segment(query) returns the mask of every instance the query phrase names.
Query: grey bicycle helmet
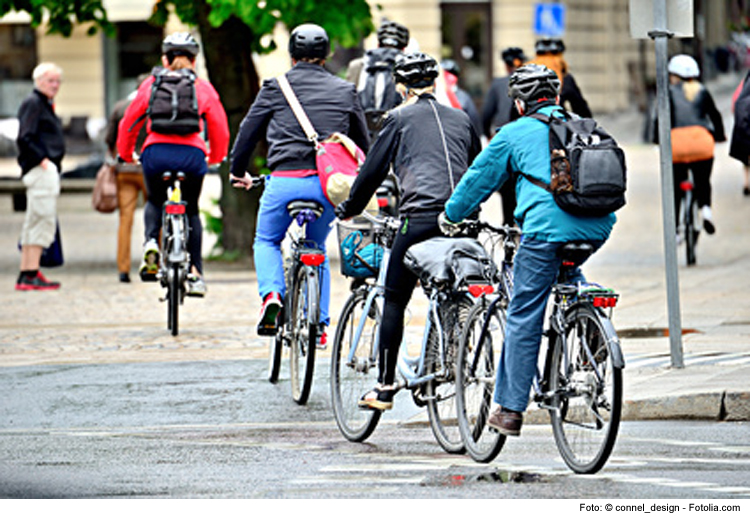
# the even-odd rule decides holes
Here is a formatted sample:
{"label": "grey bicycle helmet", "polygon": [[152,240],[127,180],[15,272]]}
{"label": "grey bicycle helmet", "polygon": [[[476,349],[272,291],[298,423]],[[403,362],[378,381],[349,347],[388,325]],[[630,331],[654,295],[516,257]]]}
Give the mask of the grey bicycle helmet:
{"label": "grey bicycle helmet", "polygon": [[179,55],[194,57],[198,55],[200,48],[199,44],[191,34],[187,32],[178,32],[167,36],[162,43],[161,49],[163,54],[170,54],[174,56]]}
{"label": "grey bicycle helmet", "polygon": [[439,67],[437,61],[430,56],[424,53],[411,53],[397,58],[393,71],[394,79],[396,83],[401,83],[410,88],[426,87],[433,84],[439,73]]}
{"label": "grey bicycle helmet", "polygon": [[289,52],[292,58],[297,60],[305,58],[313,58],[326,59],[330,51],[330,40],[325,30],[320,26],[315,24],[307,23],[297,27],[291,32],[289,43]]}
{"label": "grey bicycle helmet", "polygon": [[410,36],[408,28],[396,22],[384,20],[381,24],[377,31],[377,38],[378,42],[381,47],[391,47],[399,49],[403,49],[408,45]]}
{"label": "grey bicycle helmet", "polygon": [[508,94],[511,98],[522,100],[526,102],[538,100],[542,98],[553,98],[558,95],[561,87],[560,81],[555,72],[545,66],[531,63],[520,67],[510,76],[509,81]]}
{"label": "grey bicycle helmet", "polygon": [[565,50],[565,45],[561,39],[549,38],[545,38],[537,41],[535,45],[535,52],[538,54],[562,54]]}

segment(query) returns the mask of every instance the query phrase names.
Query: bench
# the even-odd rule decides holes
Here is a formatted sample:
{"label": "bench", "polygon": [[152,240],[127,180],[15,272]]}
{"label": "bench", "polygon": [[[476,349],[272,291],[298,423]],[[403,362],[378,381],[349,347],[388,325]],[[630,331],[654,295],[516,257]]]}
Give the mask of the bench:
{"label": "bench", "polygon": [[[0,194],[8,194],[12,196],[14,211],[24,211],[26,206],[26,201],[25,186],[20,178],[4,178],[0,177]],[[95,178],[67,178],[63,177],[61,180],[61,193],[82,194],[92,192],[95,182]]]}

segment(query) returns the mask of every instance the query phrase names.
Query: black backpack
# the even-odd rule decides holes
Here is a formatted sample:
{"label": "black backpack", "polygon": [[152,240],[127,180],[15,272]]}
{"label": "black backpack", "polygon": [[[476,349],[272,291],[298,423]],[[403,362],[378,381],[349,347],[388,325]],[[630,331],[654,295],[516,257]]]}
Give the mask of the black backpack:
{"label": "black backpack", "polygon": [[523,173],[518,173],[534,184],[552,193],[557,205],[568,213],[578,216],[593,217],[602,217],[625,206],[626,178],[626,165],[624,153],[612,136],[603,129],[592,118],[581,118],[563,111],[566,121],[554,116],[550,117],[540,113],[534,113],[529,116],[548,124],[551,168],[551,181],[549,185],[538,179]]}
{"label": "black backpack", "polygon": [[401,52],[392,48],[378,48],[368,51],[365,56],[363,67],[364,81],[360,80],[358,87],[358,95],[361,106],[365,114],[370,131],[378,131],[381,125],[383,115],[389,110],[401,103],[403,97],[397,92],[392,72],[395,61]]}
{"label": "black backpack", "polygon": [[200,132],[200,117],[195,83],[197,78],[195,72],[190,69],[181,69],[174,71],[164,68],[156,68],[152,73],[154,77],[148,108],[145,114],[138,118],[131,128],[140,121],[147,117],[151,120],[151,131],[162,134],[173,135],[188,135]]}

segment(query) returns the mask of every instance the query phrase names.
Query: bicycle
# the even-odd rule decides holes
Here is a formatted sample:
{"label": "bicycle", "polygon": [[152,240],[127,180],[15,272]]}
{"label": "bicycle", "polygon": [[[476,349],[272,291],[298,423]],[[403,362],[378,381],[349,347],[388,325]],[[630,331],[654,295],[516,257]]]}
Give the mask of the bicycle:
{"label": "bicycle", "polygon": [[189,227],[186,212],[186,204],[182,199],[180,183],[185,179],[185,173],[168,171],[163,173],[163,178],[169,185],[167,192],[168,198],[163,207],[162,220],[162,231],[160,249],[161,255],[159,263],[159,269],[156,276],[162,287],[167,289],[166,296],[160,300],[168,302],[168,328],[173,336],[177,336],[179,329],[179,308],[183,303],[186,292],[185,286],[190,266],[190,256],[187,249]]}
{"label": "bicycle", "polygon": [[[284,255],[284,270],[286,285],[284,304],[277,320],[277,331],[270,345],[268,379],[271,383],[277,383],[279,379],[282,355],[285,348],[289,349],[289,356],[292,398],[298,404],[303,405],[307,403],[312,389],[317,344],[320,333],[320,300],[321,266],[325,261],[326,255],[313,241],[306,238],[304,233],[306,225],[318,219],[324,213],[323,205],[316,201],[300,199],[289,202],[287,206],[288,215],[299,225],[297,232],[290,228],[286,236],[289,241],[288,251]],[[253,185],[261,185],[266,181],[264,177],[253,178]]]}
{"label": "bicycle", "polygon": [[[622,372],[624,361],[618,337],[611,320],[612,309],[616,306],[619,296],[613,291],[597,285],[572,282],[572,274],[595,249],[588,243],[567,243],[560,248],[561,268],[557,283],[552,288],[548,327],[544,334],[547,340],[543,369],[538,369],[533,385],[532,399],[542,409],[548,410],[556,444],[565,463],[573,472],[588,474],[598,472],[609,458],[616,440],[622,410]],[[505,311],[507,296],[497,292],[492,300],[479,300],[469,314],[459,352],[459,369],[463,376],[457,379],[457,388],[477,384],[482,388],[482,402],[476,418],[470,420],[459,410],[459,422],[470,456],[480,462],[488,462],[495,458],[504,445],[505,437],[486,426],[495,378],[494,374],[495,350],[501,348],[505,333]]]}
{"label": "bicycle", "polygon": [[686,265],[690,266],[696,264],[696,247],[701,228],[701,223],[697,201],[693,195],[694,184],[692,175],[689,171],[687,179],[680,182],[681,196],[678,211],[678,225],[677,230],[678,240],[678,244],[684,241],[686,253]]}
{"label": "bicycle", "polygon": [[[465,279],[456,277],[450,283],[445,275],[455,270],[441,261],[438,265],[442,266],[437,272],[423,271],[418,276],[429,301],[420,354],[410,358],[406,349],[406,339],[401,342],[397,366],[399,378],[395,390],[409,389],[416,406],[427,408],[430,427],[440,446],[449,453],[463,453],[465,448],[455,423],[455,356],[460,338],[461,324],[474,301],[466,290]],[[360,395],[371,383],[378,368],[379,329],[384,299],[384,285],[392,242],[400,222],[390,217],[374,217],[364,212],[363,217],[373,225],[371,241],[382,249],[382,261],[371,277],[357,281],[341,312],[334,340],[331,362],[331,390],[334,415],[340,431],[349,441],[362,442],[372,434],[381,417],[381,411],[360,408],[358,402]],[[441,256],[435,256],[435,245],[442,243],[460,245],[461,240],[438,237],[413,246],[436,242],[422,247],[433,260],[440,260]]]}

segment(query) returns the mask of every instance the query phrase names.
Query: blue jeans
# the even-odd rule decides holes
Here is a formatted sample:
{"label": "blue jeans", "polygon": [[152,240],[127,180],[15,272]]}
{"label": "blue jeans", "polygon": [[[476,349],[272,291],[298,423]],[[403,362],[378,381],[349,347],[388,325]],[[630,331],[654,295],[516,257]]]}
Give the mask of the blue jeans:
{"label": "blue jeans", "polygon": [[[292,221],[286,209],[289,202],[299,199],[313,200],[322,204],[324,208],[323,216],[306,226],[306,238],[313,240],[319,249],[325,250],[327,237],[332,228],[331,224],[335,216],[333,207],[325,197],[318,177],[292,178],[271,176],[267,178],[259,209],[256,234],[254,242],[254,259],[259,291],[261,299],[271,292],[277,292],[284,296],[286,291],[281,250],[281,244]],[[329,314],[330,294],[330,272],[328,256],[321,267],[321,322],[328,326],[330,320]]]}
{"label": "blue jeans", "polygon": [[[505,337],[501,356],[497,371],[494,398],[495,402],[506,408],[521,412],[525,411],[528,404],[531,387],[536,373],[546,307],[551,290],[557,279],[561,262],[557,250],[565,243],[541,241],[525,238],[522,241],[514,260],[514,292],[509,305]],[[577,274],[573,276],[573,281],[584,281],[583,273],[577,268]],[[604,241],[589,241],[597,250]]]}

